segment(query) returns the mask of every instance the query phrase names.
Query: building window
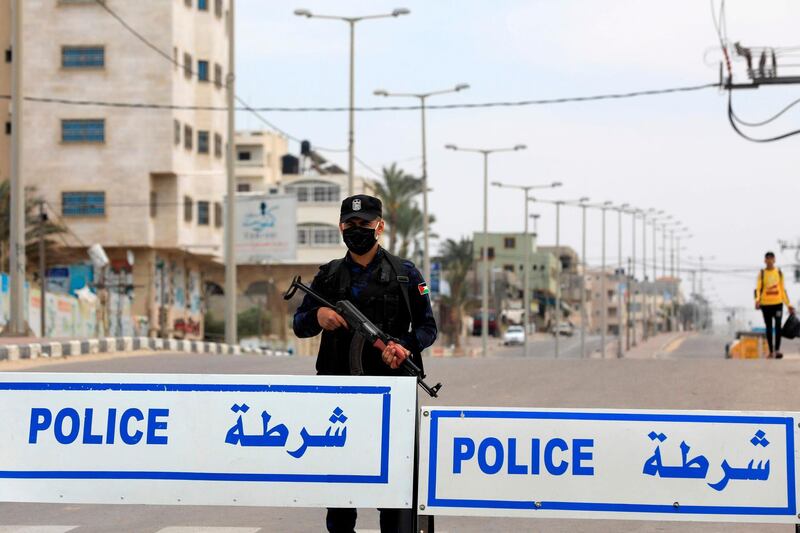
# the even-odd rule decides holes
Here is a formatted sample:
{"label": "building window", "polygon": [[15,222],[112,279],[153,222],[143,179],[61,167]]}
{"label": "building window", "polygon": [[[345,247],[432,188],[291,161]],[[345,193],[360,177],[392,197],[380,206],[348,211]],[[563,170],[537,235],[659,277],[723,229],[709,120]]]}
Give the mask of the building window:
{"label": "building window", "polygon": [[220,158],[222,157],[222,135],[215,133],[214,136],[214,153],[215,157]]}
{"label": "building window", "polygon": [[180,145],[181,139],[181,123],[176,118],[174,121],[174,144],[176,145]]}
{"label": "building window", "polygon": [[192,7],[192,0],[185,0],[185,5],[188,7]]}
{"label": "building window", "polygon": [[185,124],[184,129],[184,145],[185,149],[192,150],[193,146],[193,130],[191,126]]}
{"label": "building window", "polygon": [[62,138],[62,142],[68,143],[75,142],[84,142],[101,143],[105,142],[105,121],[102,119],[66,119],[61,121]]}
{"label": "building window", "polygon": [[337,226],[324,224],[300,224],[298,227],[297,241],[299,246],[333,246],[338,245],[341,241],[339,230]]}
{"label": "building window", "polygon": [[208,82],[209,80],[209,62],[206,60],[198,60],[198,73],[197,71],[199,81]]}
{"label": "building window", "polygon": [[184,53],[183,62],[184,74],[186,78],[192,78],[192,56],[188,53]]}
{"label": "building window", "polygon": [[62,192],[62,216],[105,216],[105,192],[98,192]]}
{"label": "building window", "polygon": [[198,153],[205,154],[209,154],[209,132],[202,130],[198,130]]}
{"label": "building window", "polygon": [[237,154],[237,160],[240,161],[251,161],[252,157],[252,153],[249,151],[238,151]]}
{"label": "building window", "polygon": [[105,62],[104,47],[100,46],[91,46],[87,47],[81,46],[62,46],[62,67],[67,68],[99,68],[105,66]]}
{"label": "building window", "polygon": [[251,190],[251,184],[249,183],[237,183],[237,192],[250,192]]}
{"label": "building window", "polygon": [[223,82],[222,77],[222,66],[218,64],[215,63],[214,68],[214,81],[215,85],[219,88],[222,87]]}
{"label": "building window", "polygon": [[215,0],[215,14],[218,18],[222,16],[222,0]]}
{"label": "building window", "polygon": [[7,48],[5,51],[5,62],[7,63],[11,63],[13,58],[12,48]]}
{"label": "building window", "polygon": [[210,222],[210,213],[209,211],[210,205],[208,201],[198,201],[197,206],[197,219],[198,225],[203,225],[207,226]]}
{"label": "building window", "polygon": [[193,202],[192,198],[188,196],[184,196],[184,222],[191,222],[193,215],[192,210],[193,212]]}
{"label": "building window", "polygon": [[507,264],[503,266],[504,271],[511,272],[513,273],[515,271],[514,269],[514,265],[508,264]]}
{"label": "building window", "polygon": [[285,187],[287,194],[295,194],[299,202],[303,203],[307,202],[324,203],[336,203],[340,201],[340,187],[332,183],[321,181],[299,181]]}
{"label": "building window", "polygon": [[218,228],[223,226],[223,208],[221,202],[214,202],[214,217],[215,221],[214,225]]}
{"label": "building window", "polygon": [[12,132],[12,124],[10,121],[6,121],[8,122],[5,122],[5,131],[7,135],[10,135]]}
{"label": "building window", "polygon": [[208,0],[198,0],[198,10],[204,11],[208,11]]}
{"label": "building window", "polygon": [[154,191],[150,191],[150,217],[154,219],[157,215],[158,199],[158,194]]}
{"label": "building window", "polygon": [[513,237],[505,237],[504,240],[504,248],[507,249],[514,249],[516,246],[516,239]]}

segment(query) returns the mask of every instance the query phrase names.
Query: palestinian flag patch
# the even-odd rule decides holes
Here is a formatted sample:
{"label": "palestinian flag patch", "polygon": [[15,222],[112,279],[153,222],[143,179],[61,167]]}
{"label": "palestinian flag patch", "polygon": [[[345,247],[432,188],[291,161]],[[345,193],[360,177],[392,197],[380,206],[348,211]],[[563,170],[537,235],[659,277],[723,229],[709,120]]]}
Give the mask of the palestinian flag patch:
{"label": "palestinian flag patch", "polygon": [[425,282],[418,284],[418,289],[420,296],[425,295],[430,293],[430,291],[428,287],[426,282]]}

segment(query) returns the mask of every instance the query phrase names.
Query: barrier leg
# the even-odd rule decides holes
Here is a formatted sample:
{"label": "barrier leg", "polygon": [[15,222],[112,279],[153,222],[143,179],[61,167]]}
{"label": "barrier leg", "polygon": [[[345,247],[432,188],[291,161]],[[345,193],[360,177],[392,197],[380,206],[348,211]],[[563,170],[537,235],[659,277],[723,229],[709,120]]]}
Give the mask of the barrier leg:
{"label": "barrier leg", "polygon": [[[424,515],[418,517],[418,526],[417,531],[420,533],[434,533],[434,517],[430,515]],[[798,529],[796,533],[800,533],[800,529]],[[800,528],[800,525],[797,526]]]}

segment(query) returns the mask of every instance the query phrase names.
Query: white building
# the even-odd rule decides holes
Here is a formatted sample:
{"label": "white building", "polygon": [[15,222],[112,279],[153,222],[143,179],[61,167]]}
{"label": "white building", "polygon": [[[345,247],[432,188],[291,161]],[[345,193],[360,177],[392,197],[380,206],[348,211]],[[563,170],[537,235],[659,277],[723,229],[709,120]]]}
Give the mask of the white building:
{"label": "white building", "polygon": [[[225,192],[226,113],[212,111],[153,109],[27,102],[24,109],[22,172],[26,187],[31,185],[46,202],[51,216],[61,220],[70,228],[69,244],[81,248],[96,242],[105,246],[115,271],[132,272],[135,289],[133,312],[152,334],[159,330],[161,305],[166,309],[166,329],[180,335],[201,336],[203,272],[217,262],[222,250],[222,204]],[[30,96],[77,100],[187,106],[225,106],[228,42],[227,11],[230,0],[165,0],[141,2],[109,0],[103,3],[156,47],[168,53],[174,63],[150,49],[121,25],[101,4],[93,0],[27,0],[23,3],[23,93]],[[5,46],[9,39],[10,0],[0,0],[0,43]],[[0,177],[4,178],[9,147],[0,141]],[[0,71],[0,85],[6,81],[5,66]],[[133,252],[133,265],[127,260],[129,250]]]}

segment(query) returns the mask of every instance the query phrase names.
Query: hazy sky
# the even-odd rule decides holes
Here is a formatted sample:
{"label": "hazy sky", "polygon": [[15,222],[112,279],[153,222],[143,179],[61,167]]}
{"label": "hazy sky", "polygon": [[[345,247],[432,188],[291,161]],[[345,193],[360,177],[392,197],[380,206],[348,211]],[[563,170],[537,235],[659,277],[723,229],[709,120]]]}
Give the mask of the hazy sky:
{"label": "hazy sky", "polygon": [[[720,52],[707,0],[646,1],[642,0],[369,0],[238,0],[237,20],[238,92],[254,106],[338,106],[347,104],[348,27],[344,22],[299,18],[291,13],[300,6],[322,14],[360,15],[409,7],[411,16],[365,22],[357,26],[356,105],[414,103],[372,96],[375,88],[405,92],[446,88],[460,82],[470,83],[471,90],[439,98],[439,103],[534,99],[698,84],[717,81]],[[800,187],[796,172],[800,136],[771,144],[754,144],[738,137],[727,123],[725,94],[711,88],[700,92],[623,100],[503,109],[431,111],[428,116],[430,203],[439,236],[456,238],[482,229],[482,170],[480,156],[443,150],[446,142],[475,148],[527,144],[526,152],[495,155],[490,164],[490,179],[526,185],[561,180],[565,187],[541,195],[553,199],[575,199],[581,196],[664,210],[691,228],[694,235],[682,257],[687,268],[698,264],[688,257],[715,256],[708,264],[712,269],[752,268],[752,272],[707,274],[706,287],[724,305],[751,307],[755,277],[765,250],[778,248],[777,240],[800,237],[794,220]],[[408,172],[420,172],[420,112],[358,113],[356,120],[356,154],[375,169],[397,160]],[[728,38],[746,45],[800,46],[800,5],[794,1],[727,1]],[[347,113],[268,113],[266,117],[293,135],[323,147],[346,148]],[[750,121],[767,117],[797,96],[797,88],[735,92],[738,113]],[[524,222],[521,192],[489,189],[490,231],[521,231]],[[562,209],[562,241],[580,251],[580,217],[578,209]],[[554,206],[538,205],[540,244],[552,244],[555,239]],[[595,264],[600,260],[600,213],[593,212],[590,219],[588,259]],[[753,134],[767,136],[797,128],[799,110]],[[795,301],[800,297],[800,285],[793,284],[793,251],[777,255],[787,274],[787,289]],[[616,215],[609,217],[609,260],[617,256]],[[624,256],[630,256],[630,217],[624,218]],[[238,128],[259,128],[258,121],[242,113]],[[346,154],[330,154],[332,159],[346,166]]]}

